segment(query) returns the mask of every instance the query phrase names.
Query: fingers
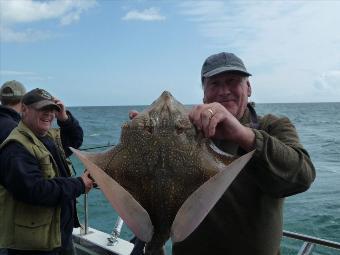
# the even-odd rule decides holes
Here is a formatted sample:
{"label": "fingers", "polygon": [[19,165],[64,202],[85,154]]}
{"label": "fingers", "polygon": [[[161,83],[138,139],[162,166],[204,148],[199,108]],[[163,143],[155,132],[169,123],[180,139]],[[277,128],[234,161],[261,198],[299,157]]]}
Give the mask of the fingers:
{"label": "fingers", "polygon": [[209,106],[204,104],[200,105],[194,106],[192,110],[189,114],[189,118],[192,123],[196,126],[198,130],[203,130],[205,125],[208,123],[209,118],[211,115],[211,113],[207,111],[209,108]]}
{"label": "fingers", "polygon": [[129,118],[130,120],[136,117],[139,113],[139,112],[135,110],[131,110],[130,112],[129,110]]}
{"label": "fingers", "polygon": [[85,188],[85,193],[87,193],[92,189],[94,185],[94,181],[90,174],[86,169],[84,173],[83,173],[81,177],[83,181]]}
{"label": "fingers", "polygon": [[93,188],[97,188],[98,186],[94,179],[93,178],[87,170],[86,168],[84,172],[85,173],[86,173],[88,178],[91,180],[92,180],[93,184]]}
{"label": "fingers", "polygon": [[211,104],[204,104],[193,107],[192,111],[189,114],[189,118],[192,123],[196,126],[198,130],[202,130],[205,136],[207,137],[211,137],[215,135],[216,128],[219,122],[220,124],[222,116],[220,109],[220,105],[217,103],[213,103]]}
{"label": "fingers", "polygon": [[59,112],[56,112],[56,118],[61,121],[66,121],[68,118],[68,116],[66,112],[66,108],[63,102],[57,98],[54,97],[53,99],[55,104],[59,106],[60,110]]}
{"label": "fingers", "polygon": [[65,106],[63,102],[57,98],[54,98],[54,103],[60,107],[60,109],[64,111],[65,110]]}
{"label": "fingers", "polygon": [[210,109],[212,108],[206,108],[201,114],[201,125],[202,125],[201,129],[203,130],[204,134],[207,137],[211,137],[209,136],[210,124],[211,118],[213,117],[213,113],[210,112],[214,112]]}
{"label": "fingers", "polygon": [[216,113],[210,117],[209,124],[206,132],[208,133],[207,137],[214,137],[216,133],[217,127],[217,125],[221,123],[223,121],[224,117],[224,116],[223,112],[219,111],[216,111]]}

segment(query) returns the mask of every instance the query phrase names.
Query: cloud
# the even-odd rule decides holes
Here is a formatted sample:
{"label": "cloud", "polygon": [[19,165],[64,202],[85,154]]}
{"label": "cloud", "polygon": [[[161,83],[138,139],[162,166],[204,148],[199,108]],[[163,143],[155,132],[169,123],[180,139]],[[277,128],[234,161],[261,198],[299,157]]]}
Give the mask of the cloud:
{"label": "cloud", "polygon": [[224,2],[220,1],[187,1],[183,2],[179,5],[180,9],[180,13],[189,17],[194,21],[201,22],[206,22],[206,21],[219,19],[217,15],[223,15],[222,18],[226,13],[226,5]]}
{"label": "cloud", "polygon": [[[340,24],[340,16],[337,12],[340,8],[340,2],[334,1],[248,1],[244,2],[222,1],[189,1],[179,4],[179,13],[186,17],[187,21],[196,24],[197,32],[205,39],[208,50],[234,52],[243,59],[250,72],[254,74],[255,79],[267,83],[262,85],[270,90],[260,92],[267,94],[266,101],[270,101],[273,94],[277,93],[271,84],[275,83],[275,88],[282,88],[287,95],[292,96],[292,101],[298,93],[302,97],[308,90],[318,100],[316,88],[320,86],[331,91],[331,85],[336,86],[335,76],[330,77],[331,70],[338,70],[340,65],[340,52],[338,48],[340,44],[340,33],[335,32],[335,24]],[[336,96],[340,96],[340,90]],[[325,74],[329,74],[326,79]],[[283,80],[283,76],[288,77]]]}
{"label": "cloud", "polygon": [[1,41],[8,42],[28,42],[37,41],[53,37],[52,32],[36,30],[30,27],[22,28],[22,30],[16,29],[17,25],[21,24],[21,26],[45,20],[58,20],[61,26],[69,25],[79,20],[82,13],[96,5],[96,0],[59,0],[45,1],[23,0],[16,0],[14,1],[1,1],[0,3],[2,11],[0,18],[1,28]]}
{"label": "cloud", "polygon": [[60,24],[65,25],[71,24],[73,22],[78,20],[81,13],[96,5],[96,0],[61,0],[45,1],[23,0],[16,0],[14,1],[2,1],[1,4],[2,12],[2,16],[1,21],[6,24],[25,23],[33,22],[42,20],[53,19],[60,19]]}
{"label": "cloud", "polygon": [[6,27],[0,27],[1,41],[6,42],[15,42],[19,43],[26,42],[31,42],[40,41],[56,37],[54,34],[48,31],[41,31],[33,29],[27,29],[23,31],[16,31],[10,28]]}
{"label": "cloud", "polygon": [[165,20],[165,16],[162,16],[159,11],[161,11],[157,8],[152,7],[141,11],[136,10],[132,10],[127,13],[122,19],[125,20],[133,20],[152,21],[158,21]]}
{"label": "cloud", "polygon": [[314,85],[317,89],[322,90],[326,90],[330,89],[330,90],[334,89],[336,90],[340,90],[340,70],[332,70],[322,74],[315,82]]}
{"label": "cloud", "polygon": [[32,76],[37,75],[33,72],[23,71],[5,70],[0,70],[0,75],[3,76],[15,76],[13,75],[18,76]]}
{"label": "cloud", "polygon": [[54,79],[52,76],[43,77],[38,74],[34,72],[28,71],[24,71],[6,70],[0,70],[0,76],[3,77],[9,76],[11,80],[14,79],[22,80],[35,81],[46,81]]}

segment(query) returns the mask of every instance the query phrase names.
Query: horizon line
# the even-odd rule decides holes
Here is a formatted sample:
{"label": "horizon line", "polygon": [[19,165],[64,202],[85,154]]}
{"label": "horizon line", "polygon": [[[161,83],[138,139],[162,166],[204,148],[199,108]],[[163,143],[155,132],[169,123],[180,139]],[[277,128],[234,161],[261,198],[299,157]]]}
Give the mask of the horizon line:
{"label": "horizon line", "polygon": [[[329,103],[331,104],[336,103],[340,103],[340,101],[337,102],[337,101],[311,102],[274,102],[258,103],[251,101],[248,102],[251,103],[255,103],[255,107],[256,105],[275,104],[325,104]],[[66,107],[129,107],[134,106],[138,107],[149,106],[152,104],[148,104],[132,105],[127,104],[125,105],[71,105]],[[184,106],[190,106],[197,105],[197,103],[195,104],[184,104]]]}

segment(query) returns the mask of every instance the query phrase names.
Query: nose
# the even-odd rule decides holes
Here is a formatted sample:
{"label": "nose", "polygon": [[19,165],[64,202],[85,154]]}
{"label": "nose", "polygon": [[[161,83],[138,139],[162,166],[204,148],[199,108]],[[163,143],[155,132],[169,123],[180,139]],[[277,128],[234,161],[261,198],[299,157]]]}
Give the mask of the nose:
{"label": "nose", "polygon": [[229,84],[226,82],[224,83],[219,86],[218,87],[218,94],[225,94],[223,95],[229,94],[231,93],[231,89],[229,88],[231,88],[230,84]]}

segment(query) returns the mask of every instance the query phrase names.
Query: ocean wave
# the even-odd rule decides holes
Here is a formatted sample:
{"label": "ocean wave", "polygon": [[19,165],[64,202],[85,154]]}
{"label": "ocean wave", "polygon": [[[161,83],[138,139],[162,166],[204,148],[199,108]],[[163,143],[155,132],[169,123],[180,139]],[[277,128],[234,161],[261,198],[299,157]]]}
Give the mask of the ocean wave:
{"label": "ocean wave", "polygon": [[93,137],[100,136],[100,134],[99,133],[96,133],[88,135],[89,137]]}

